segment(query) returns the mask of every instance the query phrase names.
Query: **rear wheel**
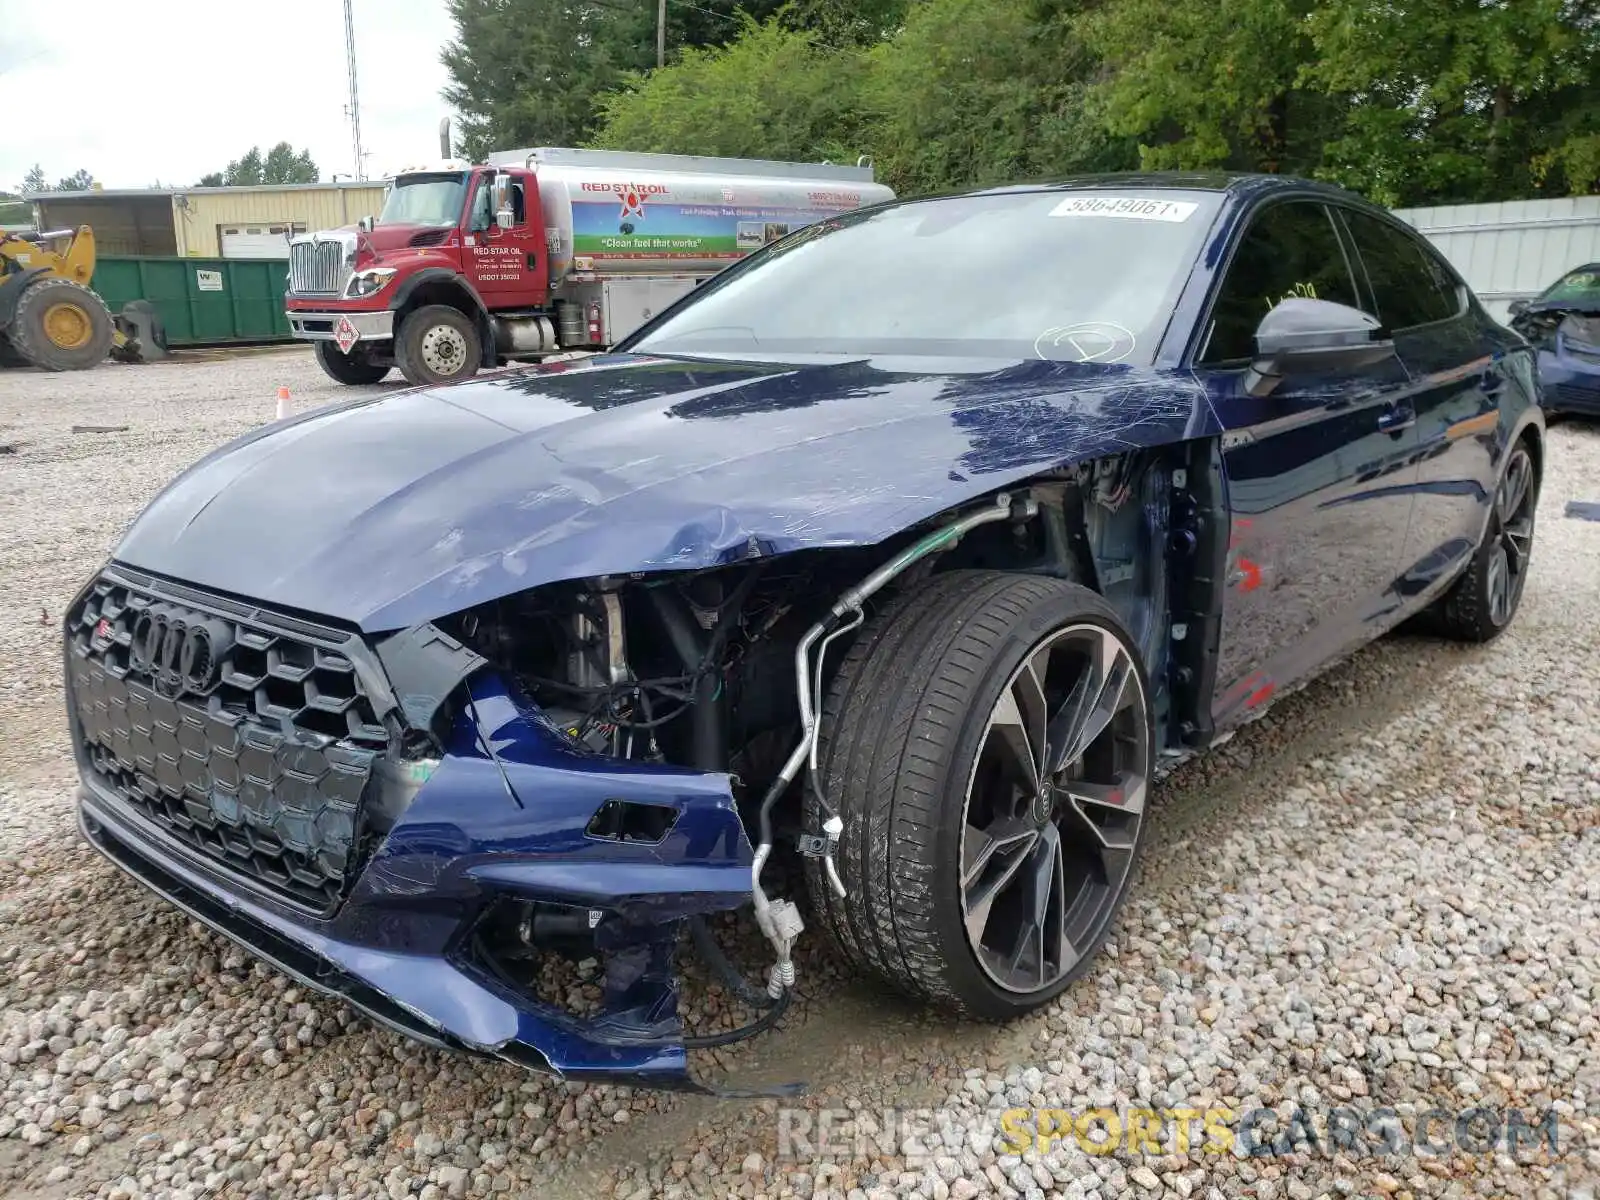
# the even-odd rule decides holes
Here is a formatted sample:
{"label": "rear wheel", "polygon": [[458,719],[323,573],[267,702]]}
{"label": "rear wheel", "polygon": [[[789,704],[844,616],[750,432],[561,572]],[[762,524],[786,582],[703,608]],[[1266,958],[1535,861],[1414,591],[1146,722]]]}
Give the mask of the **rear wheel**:
{"label": "rear wheel", "polygon": [[439,385],[457,382],[475,374],[481,361],[481,342],[473,320],[456,309],[441,305],[429,305],[415,310],[405,317],[395,340],[396,362],[405,378],[413,384]]}
{"label": "rear wheel", "polygon": [[1487,642],[1507,628],[1519,607],[1530,563],[1536,510],[1541,481],[1536,463],[1526,443],[1518,441],[1507,457],[1483,539],[1467,570],[1438,603],[1432,613],[1434,626],[1446,637],[1467,642]]}
{"label": "rear wheel", "polygon": [[[845,958],[910,994],[989,1019],[1014,1017],[1051,1000],[1084,971],[1103,941],[1128,886],[1141,838],[1155,746],[1146,673],[1133,640],[1101,597],[1076,583],[992,572],[963,571],[941,576],[892,605],[865,628],[829,689],[819,763],[826,792],[846,822],[837,860],[848,898],[840,902],[808,859],[808,883],[822,919]],[[821,821],[815,796],[808,800],[811,828]]]}
{"label": "rear wheel", "polygon": [[327,375],[342,384],[351,385],[375,384],[383,380],[391,369],[390,365],[373,361],[370,350],[357,343],[350,354],[345,354],[332,341],[317,341],[315,345],[315,352],[318,363]]}
{"label": "rear wheel", "polygon": [[106,359],[115,339],[114,323],[103,301],[93,291],[67,279],[44,279],[29,286],[20,297],[8,334],[23,358],[42,369],[56,371],[92,368]]}

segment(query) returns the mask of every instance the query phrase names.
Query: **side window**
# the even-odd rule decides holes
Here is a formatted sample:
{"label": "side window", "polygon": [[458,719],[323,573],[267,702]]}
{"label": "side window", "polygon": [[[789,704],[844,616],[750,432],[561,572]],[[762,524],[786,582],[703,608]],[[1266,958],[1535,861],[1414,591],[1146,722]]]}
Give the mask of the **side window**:
{"label": "side window", "polygon": [[1460,314],[1465,304],[1459,285],[1434,251],[1416,235],[1370,215],[1352,210],[1342,212],[1370,281],[1379,319],[1392,332],[1447,319]]}
{"label": "side window", "polygon": [[487,231],[494,224],[493,211],[493,193],[492,184],[486,176],[479,183],[473,202],[470,229],[475,232]]}
{"label": "side window", "polygon": [[1255,352],[1254,334],[1262,318],[1280,301],[1293,295],[1359,306],[1353,276],[1336,229],[1324,205],[1313,201],[1292,201],[1267,207],[1254,220],[1237,248],[1213,307],[1209,332],[1198,361],[1206,365],[1249,359]]}

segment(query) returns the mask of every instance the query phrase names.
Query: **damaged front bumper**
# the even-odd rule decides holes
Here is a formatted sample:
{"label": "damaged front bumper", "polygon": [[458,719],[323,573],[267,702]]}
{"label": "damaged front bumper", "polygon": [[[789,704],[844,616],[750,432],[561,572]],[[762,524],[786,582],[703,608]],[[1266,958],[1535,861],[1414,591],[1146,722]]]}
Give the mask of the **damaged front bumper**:
{"label": "damaged front bumper", "polygon": [[[118,780],[158,783],[168,772],[191,781],[193,723],[166,739],[157,722],[141,729],[142,698],[102,676],[87,683],[68,638],[69,696],[81,778],[77,809],[82,835],[105,857],[170,902],[312,988],[343,999],[389,1028],[425,1043],[490,1056],[573,1080],[598,1080],[659,1089],[713,1091],[690,1078],[679,1013],[674,951],[684,918],[735,908],[750,900],[752,852],[725,775],[599,758],[575,752],[491,669],[473,675],[443,756],[414,768],[397,790],[397,772],[373,771],[362,804],[393,816],[382,834],[354,846],[344,894],[321,911],[235,870],[220,851],[208,852],[181,825],[184,810],[198,820],[233,819],[248,842],[251,814],[192,792],[178,796],[179,825],[151,818]],[[582,1015],[536,994],[502,970],[485,931],[509,907],[577,913],[600,966],[601,1002]],[[132,709],[132,741],[112,736],[109,764],[95,736],[101,724],[125,735],[129,722]],[[619,807],[652,814],[644,824],[615,819]],[[123,776],[114,757],[125,744],[134,766]],[[206,781],[223,778],[215,750]]]}

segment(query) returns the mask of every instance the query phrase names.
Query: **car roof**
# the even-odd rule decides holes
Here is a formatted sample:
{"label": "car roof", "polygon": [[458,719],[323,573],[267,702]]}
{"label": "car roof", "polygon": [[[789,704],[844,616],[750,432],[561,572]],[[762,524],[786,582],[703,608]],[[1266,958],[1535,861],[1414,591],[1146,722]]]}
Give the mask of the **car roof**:
{"label": "car roof", "polygon": [[1357,193],[1336,185],[1291,175],[1229,171],[1126,171],[1084,174],[953,192],[957,195],[987,195],[1046,190],[1068,190],[1113,187],[1122,188],[1159,188],[1210,191],[1241,196],[1254,196],[1278,191],[1315,192],[1331,198],[1369,203]]}

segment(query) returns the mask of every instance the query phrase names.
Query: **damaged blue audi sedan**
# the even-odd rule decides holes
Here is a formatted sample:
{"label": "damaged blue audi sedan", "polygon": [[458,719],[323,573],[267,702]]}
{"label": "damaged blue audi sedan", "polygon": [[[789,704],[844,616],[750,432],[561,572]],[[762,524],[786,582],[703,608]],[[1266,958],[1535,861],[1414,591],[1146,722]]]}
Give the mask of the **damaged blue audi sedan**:
{"label": "damaged blue audi sedan", "polygon": [[[1348,192],[1281,177],[1128,174],[890,203],[830,217],[773,243],[704,284],[605,355],[341,403],[261,428],[195,463],[151,503],[69,609],[64,664],[84,837],[153,891],[280,968],[414,1038],[578,1079],[697,1089],[685,1052],[707,1040],[681,1024],[674,951],[689,938],[750,1008],[743,1034],[770,1027],[797,987],[795,944],[820,933],[854,970],[977,1019],[1005,1019],[1048,1004],[1092,963],[1134,875],[1153,781],[1168,764],[1213,744],[1336,660],[1405,620],[1469,642],[1494,638],[1514,617],[1528,572],[1545,441],[1532,348],[1489,318],[1452,268],[1405,224]],[[598,1010],[574,1011],[534,986],[550,955],[596,960],[604,990]],[[708,917],[746,908],[763,936],[765,978],[747,984],[727,962]]]}

